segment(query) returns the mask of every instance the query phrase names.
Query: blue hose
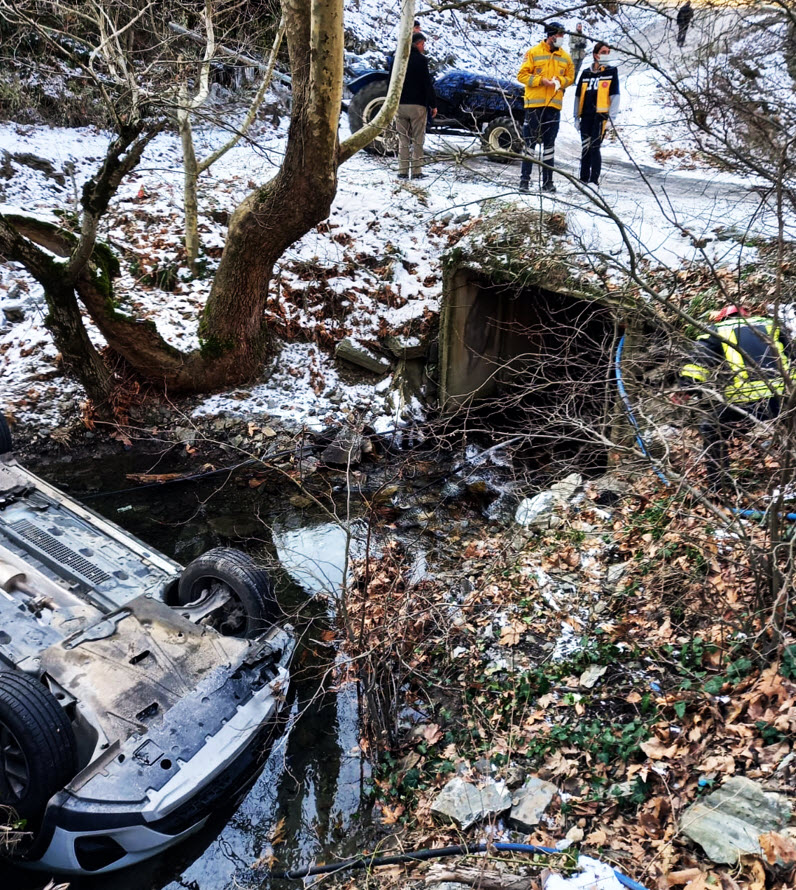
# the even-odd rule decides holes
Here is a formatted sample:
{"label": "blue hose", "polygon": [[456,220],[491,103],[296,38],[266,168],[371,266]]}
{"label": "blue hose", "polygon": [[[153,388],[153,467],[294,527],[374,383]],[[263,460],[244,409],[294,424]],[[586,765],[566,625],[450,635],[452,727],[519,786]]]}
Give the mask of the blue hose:
{"label": "blue hose", "polygon": [[[307,867],[291,871],[272,872],[272,878],[295,880],[315,875],[336,873],[357,868],[368,868],[421,861],[453,855],[466,855],[493,851],[506,852],[557,854],[563,851],[552,848],[528,844],[498,842],[491,844],[482,843],[476,844],[462,844],[433,849],[426,849],[382,857],[368,856],[361,856],[331,864]],[[629,890],[648,890],[644,886],[613,868],[614,874],[619,882]]]}
{"label": "blue hose", "polygon": [[625,339],[624,334],[620,339],[617,349],[615,360],[615,373],[618,391],[623,401],[628,419],[633,427],[636,434],[636,440],[642,453],[648,458],[655,472],[664,484],[669,487],[670,483],[666,477],[657,467],[652,457],[649,452],[643,439],[624,385],[621,367],[621,360]]}
{"label": "blue hose", "polygon": [[[624,385],[621,367],[621,359],[625,338],[623,334],[619,341],[615,358],[615,373],[618,390],[623,402],[627,416],[636,433],[636,440],[642,453],[646,456],[656,474],[667,487],[671,485],[670,481],[657,467],[644,442]],[[768,515],[763,511],[747,509],[729,508],[733,514],[742,518],[762,520]],[[796,522],[796,513],[779,514],[787,521]]]}

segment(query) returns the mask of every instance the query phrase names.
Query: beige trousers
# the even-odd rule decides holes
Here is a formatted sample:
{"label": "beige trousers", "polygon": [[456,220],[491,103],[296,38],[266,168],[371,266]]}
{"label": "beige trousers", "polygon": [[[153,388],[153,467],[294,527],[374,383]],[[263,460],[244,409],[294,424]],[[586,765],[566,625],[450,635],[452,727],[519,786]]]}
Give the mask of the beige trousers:
{"label": "beige trousers", "polygon": [[400,104],[396,116],[396,125],[399,141],[399,161],[398,170],[399,174],[408,174],[411,156],[411,165],[412,175],[416,176],[422,173],[423,148],[427,116],[427,110],[425,106],[410,104]]}

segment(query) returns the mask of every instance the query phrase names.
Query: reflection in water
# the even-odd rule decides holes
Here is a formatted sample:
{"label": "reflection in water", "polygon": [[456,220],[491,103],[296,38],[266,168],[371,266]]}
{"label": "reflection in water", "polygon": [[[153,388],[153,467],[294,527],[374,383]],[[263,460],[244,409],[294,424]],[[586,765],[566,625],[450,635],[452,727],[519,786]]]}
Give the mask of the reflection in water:
{"label": "reflection in water", "polygon": [[349,684],[337,692],[337,741],[341,751],[341,760],[330,817],[336,829],[347,832],[352,826],[353,820],[357,817],[362,800],[363,785],[370,776],[369,763],[363,759],[360,746],[359,725],[359,707],[357,697],[357,690],[354,684]]}
{"label": "reflection in water", "polygon": [[[298,528],[288,528],[277,520],[271,526],[273,540],[281,566],[288,572],[295,582],[309,592],[337,594],[343,586],[345,574],[346,551],[348,532],[337,523],[330,523]],[[350,548],[352,557],[357,555],[361,545],[358,535],[359,527],[353,522],[350,526],[351,541]]]}

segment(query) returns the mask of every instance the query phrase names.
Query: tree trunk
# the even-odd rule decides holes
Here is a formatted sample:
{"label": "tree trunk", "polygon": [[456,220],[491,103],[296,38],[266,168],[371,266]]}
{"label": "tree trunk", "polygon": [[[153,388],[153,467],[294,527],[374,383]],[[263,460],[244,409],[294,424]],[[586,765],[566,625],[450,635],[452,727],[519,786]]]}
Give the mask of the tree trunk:
{"label": "tree trunk", "polygon": [[193,141],[190,115],[187,110],[178,114],[178,127],[183,151],[184,185],[184,240],[187,264],[190,271],[194,275],[199,251],[197,182],[199,173]]}
{"label": "tree trunk", "polygon": [[71,286],[63,286],[55,281],[44,290],[48,311],[47,325],[60,352],[64,367],[69,375],[81,381],[89,398],[97,405],[103,405],[107,402],[113,387],[112,375],[91,342],[84,326],[74,290]]}
{"label": "tree trunk", "polygon": [[313,0],[309,9],[303,0],[284,0],[286,33],[293,74],[293,108],[284,163],[274,179],[249,194],[232,216],[225,247],[201,323],[202,353],[208,364],[205,374],[222,382],[249,380],[261,368],[272,343],[263,317],[274,264],[287,247],[328,216],[337,185],[338,146],[337,131],[342,95],[343,45],[342,0]]}

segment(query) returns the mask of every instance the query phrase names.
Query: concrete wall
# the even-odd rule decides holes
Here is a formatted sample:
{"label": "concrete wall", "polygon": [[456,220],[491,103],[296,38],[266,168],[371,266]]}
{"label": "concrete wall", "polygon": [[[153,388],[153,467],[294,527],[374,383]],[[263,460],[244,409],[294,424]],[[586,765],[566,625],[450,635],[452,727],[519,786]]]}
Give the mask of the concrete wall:
{"label": "concrete wall", "polygon": [[496,283],[472,269],[461,267],[446,275],[440,323],[440,407],[449,412],[467,404],[477,405],[520,386],[533,399],[535,390],[545,400],[554,399],[557,380],[567,387],[577,386],[579,373],[590,384],[604,378],[609,369],[613,321],[610,311],[597,301],[588,301],[530,286],[520,287]]}

